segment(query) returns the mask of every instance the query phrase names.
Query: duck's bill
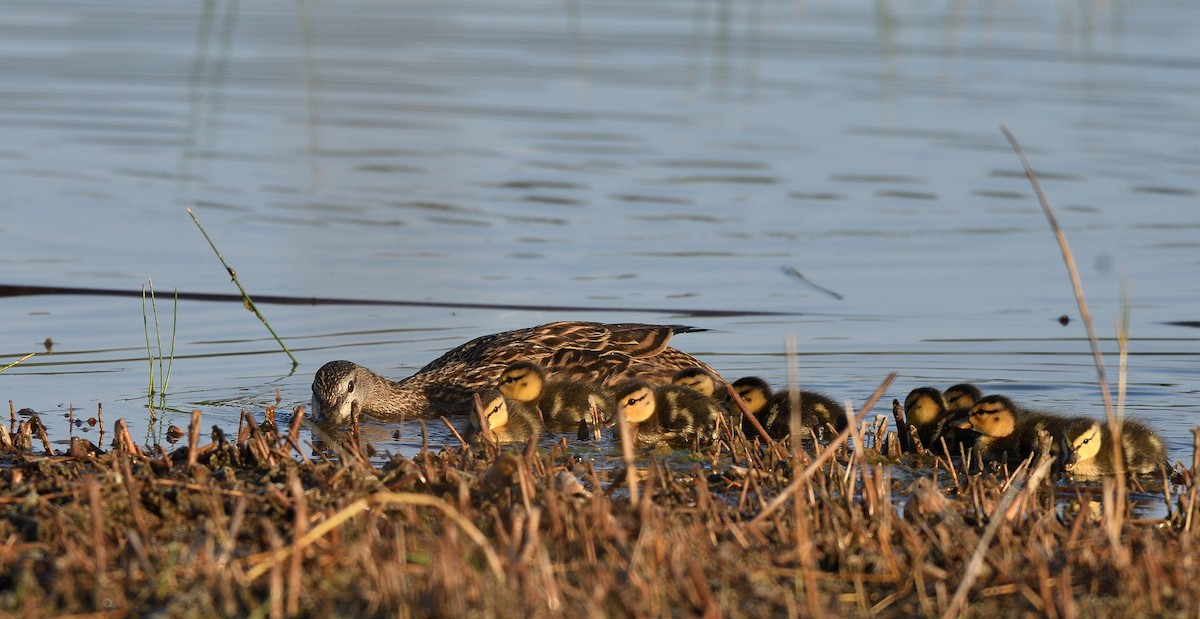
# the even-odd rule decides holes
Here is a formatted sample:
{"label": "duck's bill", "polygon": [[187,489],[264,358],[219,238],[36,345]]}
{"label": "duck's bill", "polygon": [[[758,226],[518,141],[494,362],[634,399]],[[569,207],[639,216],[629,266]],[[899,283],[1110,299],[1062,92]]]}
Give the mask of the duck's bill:
{"label": "duck's bill", "polygon": [[1071,452],[1067,454],[1064,460],[1064,469],[1068,472],[1073,470],[1077,465],[1079,460],[1079,456],[1077,452]]}
{"label": "duck's bill", "polygon": [[311,403],[312,419],[318,423],[343,423],[349,421],[353,414],[351,403],[345,403],[338,405],[320,402],[318,399],[314,398]]}

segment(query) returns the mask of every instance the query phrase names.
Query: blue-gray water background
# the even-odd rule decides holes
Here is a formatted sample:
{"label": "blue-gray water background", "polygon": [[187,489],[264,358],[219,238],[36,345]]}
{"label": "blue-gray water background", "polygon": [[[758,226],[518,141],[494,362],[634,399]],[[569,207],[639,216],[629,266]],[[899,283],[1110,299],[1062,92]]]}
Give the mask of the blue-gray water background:
{"label": "blue-gray water background", "polygon": [[[59,445],[73,433],[96,440],[96,428],[67,426],[66,411],[129,420],[135,438],[161,442],[167,424],[187,425],[186,411],[200,407],[207,423],[236,429],[239,410],[307,403],[312,374],[324,361],[346,357],[394,377],[405,376],[453,345],[486,333],[561,319],[687,323],[713,331],[677,337],[677,346],[702,357],[730,378],[756,373],[779,385],[788,379],[785,338],[795,337],[801,383],[860,404],[890,371],[900,373],[885,402],[917,386],[972,381],[1036,407],[1102,416],[1095,371],[1061,255],[1017,159],[997,128],[1005,123],[1024,144],[1071,243],[1116,384],[1115,330],[1124,286],[1131,302],[1128,411],[1162,430],[1176,458],[1191,458],[1191,428],[1200,424],[1197,329],[1167,323],[1200,320],[1200,9],[1196,2],[902,2],[828,1],[494,2],[17,2],[6,7],[0,38],[0,283],[137,289],[152,279],[165,347],[170,344],[173,291],[237,292],[184,209],[191,207],[251,293],[596,308],[571,312],[408,307],[262,306],[265,315],[301,362],[295,371],[262,325],[237,303],[178,303],[176,349],[163,414],[149,424],[146,335],[140,298],[49,296],[0,299],[0,367],[32,351],[40,354],[0,374],[0,399],[39,411]],[[696,317],[667,311],[617,313],[604,307],[787,312],[777,316]],[[382,449],[412,449],[411,431],[398,444],[377,431]]]}

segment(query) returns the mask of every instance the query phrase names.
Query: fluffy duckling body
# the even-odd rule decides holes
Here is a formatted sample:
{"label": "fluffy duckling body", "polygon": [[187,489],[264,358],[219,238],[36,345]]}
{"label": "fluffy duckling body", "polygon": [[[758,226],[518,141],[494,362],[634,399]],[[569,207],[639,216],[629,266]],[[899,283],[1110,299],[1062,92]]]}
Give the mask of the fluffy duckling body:
{"label": "fluffy duckling body", "polygon": [[720,391],[724,386],[715,375],[703,367],[693,366],[678,371],[671,379],[671,383],[677,385],[691,389],[704,396],[720,400]]}
{"label": "fluffy duckling body", "polygon": [[[483,415],[494,438],[499,443],[525,442],[531,438],[540,437],[545,429],[541,418],[536,410],[522,402],[506,399],[498,389],[487,389],[479,393],[483,408]],[[482,434],[477,415],[472,414],[469,436],[471,440],[478,440]]]}
{"label": "fluffy duckling body", "polygon": [[971,408],[952,408],[943,393],[932,387],[920,387],[911,391],[906,398],[904,406],[906,421],[914,428],[923,447],[933,453],[942,453],[939,439],[945,436],[948,449],[954,454],[960,444],[969,447],[974,443],[974,434],[954,426],[955,422],[960,421],[969,414]]}
{"label": "fluffy duckling body", "polygon": [[1049,432],[1051,439],[1051,453],[1058,453],[1058,444],[1072,422],[1071,418],[1046,412],[1022,409],[1005,396],[990,395],[982,398],[972,407],[969,415],[964,422],[979,435],[975,442],[975,446],[985,458],[1000,459],[1011,453],[1022,459],[1037,451],[1040,431]]}
{"label": "fluffy duckling body", "polygon": [[[1073,475],[1084,476],[1112,475],[1118,472],[1112,448],[1112,436],[1107,424],[1091,419],[1079,418],[1066,429],[1065,436],[1068,452],[1065,462],[1065,469]],[[1124,420],[1121,427],[1121,443],[1125,469],[1136,474],[1150,473],[1169,467],[1164,442],[1150,427],[1136,421]]]}
{"label": "fluffy duckling body", "polygon": [[680,386],[688,388],[715,401],[730,415],[736,419],[740,419],[741,413],[737,406],[732,402],[725,384],[720,378],[703,368],[695,366],[680,370],[672,378],[671,383]]}
{"label": "fluffy duckling body", "polygon": [[321,367],[313,378],[312,416],[317,422],[343,422],[359,411],[383,419],[390,418],[470,413],[472,406],[472,396],[478,390],[494,386],[499,375],[512,361],[527,360],[539,364],[555,376],[585,381],[607,389],[626,379],[638,377],[656,384],[667,382],[674,373],[686,367],[698,366],[718,375],[701,361],[668,345],[673,334],[703,330],[680,325],[610,324],[587,322],[556,322],[528,328],[502,332],[476,338],[445,353],[407,378],[394,382],[350,361],[332,361]]}
{"label": "fluffy duckling body", "polygon": [[971,409],[967,418],[960,423],[958,427],[969,428],[978,434],[973,447],[986,459],[1004,459],[1008,453],[1021,453],[1019,437],[1017,430],[1017,407],[1007,397],[995,395],[980,399]]}
{"label": "fluffy duckling body", "polygon": [[[780,439],[790,435],[791,427],[792,394],[788,389],[774,394],[764,379],[752,376],[739,379],[733,383],[734,390],[745,403],[747,412],[755,417],[772,438]],[[807,434],[821,438],[831,424],[836,431],[842,431],[847,425],[844,407],[824,394],[802,389],[798,394],[800,401],[801,423]],[[744,432],[750,437],[757,435],[749,421],[744,419]]]}
{"label": "fluffy duckling body", "polygon": [[707,444],[714,436],[718,417],[722,414],[722,410],[713,399],[685,387],[669,384],[656,387],[643,380],[635,379],[618,385],[614,392],[617,414],[625,416],[637,443],[653,443],[661,441],[690,444],[697,439],[700,444]]}
{"label": "fluffy duckling body", "polygon": [[507,366],[500,376],[498,382],[499,391],[510,401],[516,401],[534,409],[548,426],[574,430],[581,420],[591,423],[593,406],[598,410],[601,421],[610,418],[614,410],[611,398],[592,383],[568,378],[548,378],[546,372],[539,364],[529,361],[516,361]]}

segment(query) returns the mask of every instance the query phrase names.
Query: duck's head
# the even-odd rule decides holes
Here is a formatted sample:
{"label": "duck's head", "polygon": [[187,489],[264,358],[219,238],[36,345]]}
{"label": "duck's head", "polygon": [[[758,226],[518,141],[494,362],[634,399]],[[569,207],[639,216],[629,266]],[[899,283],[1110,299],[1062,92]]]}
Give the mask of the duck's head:
{"label": "duck's head", "polygon": [[947,388],[942,394],[947,405],[948,409],[969,409],[982,398],[982,393],[980,389],[974,385],[969,383],[960,383]]}
{"label": "duck's head", "polygon": [[756,415],[765,408],[772,395],[772,391],[766,381],[758,377],[751,376],[738,379],[732,385],[734,390],[746,405],[747,412],[752,415]]}
{"label": "duck's head", "polygon": [[654,391],[649,383],[635,379],[618,385],[614,392],[616,405],[616,415],[623,415],[629,423],[638,423],[646,421],[654,415],[656,403]]}
{"label": "duck's head", "polygon": [[540,365],[527,361],[516,361],[507,366],[498,379],[498,389],[504,396],[517,401],[526,402],[536,401],[541,394],[545,381],[545,371]]}
{"label": "duck's head", "polygon": [[1067,447],[1067,454],[1064,461],[1064,467],[1067,471],[1071,471],[1081,462],[1096,457],[1102,446],[1102,432],[1099,422],[1089,419],[1082,419],[1068,426],[1064,434]]}
{"label": "duck's head", "polygon": [[708,397],[713,397],[717,387],[716,380],[710,372],[698,366],[693,366],[678,371],[672,378],[671,383],[690,389]]}
{"label": "duck's head", "polygon": [[312,418],[319,423],[334,422],[345,422],[367,409],[379,377],[369,370],[350,361],[338,360],[326,363],[316,372],[312,385]]}
{"label": "duck's head", "polygon": [[932,387],[920,387],[911,391],[906,398],[904,406],[906,420],[911,424],[922,427],[934,424],[948,409],[947,404],[941,392]]}
{"label": "duck's head", "polygon": [[992,395],[980,399],[971,409],[967,418],[958,427],[968,427],[982,435],[997,438],[1002,438],[1010,435],[1016,430],[1016,407],[1011,400],[1003,396]]}
{"label": "duck's head", "polygon": [[[503,394],[498,389],[486,389],[479,392],[480,400],[482,404],[482,416],[486,421],[489,429],[495,431],[507,425],[509,420],[509,411]],[[480,430],[479,416],[472,414],[471,419],[471,425],[476,431]]]}

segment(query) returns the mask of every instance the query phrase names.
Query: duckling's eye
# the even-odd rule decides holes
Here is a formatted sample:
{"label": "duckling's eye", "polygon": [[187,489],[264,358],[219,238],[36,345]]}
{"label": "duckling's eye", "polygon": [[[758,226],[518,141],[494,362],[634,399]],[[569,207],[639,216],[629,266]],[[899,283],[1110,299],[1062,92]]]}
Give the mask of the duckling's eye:
{"label": "duckling's eye", "polygon": [[355,381],[351,380],[347,382],[347,393],[353,393],[354,389],[354,382]]}
{"label": "duckling's eye", "polygon": [[488,412],[487,416],[490,420],[490,417],[498,413],[500,409],[500,405],[498,403],[497,405],[493,407],[489,413]]}

